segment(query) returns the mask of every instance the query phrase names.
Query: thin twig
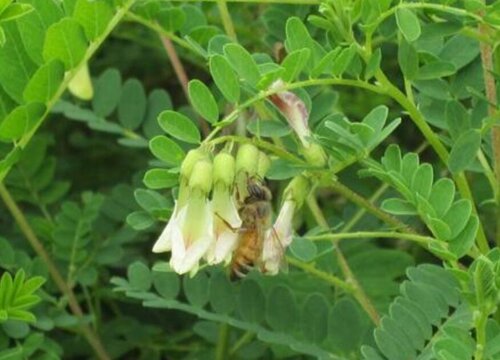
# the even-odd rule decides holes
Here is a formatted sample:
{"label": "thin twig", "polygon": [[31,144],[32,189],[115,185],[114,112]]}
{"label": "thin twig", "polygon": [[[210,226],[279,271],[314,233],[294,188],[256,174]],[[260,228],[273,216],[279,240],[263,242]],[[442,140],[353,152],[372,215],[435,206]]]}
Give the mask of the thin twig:
{"label": "thin twig", "polygon": [[91,328],[85,324],[83,318],[84,314],[79,304],[73,291],[68,285],[59,271],[41,242],[37,237],[34,232],[23,213],[3,183],[0,183],[0,196],[26,238],[39,257],[43,260],[46,265],[51,276],[59,290],[67,297],[69,306],[73,314],[80,319],[79,326],[83,335],[91,346],[99,359],[108,360],[110,358],[102,344],[100,339],[97,334],[93,332]]}
{"label": "thin twig", "polygon": [[[170,38],[160,35],[161,41],[164,47],[171,62],[174,71],[183,89],[184,93],[189,102],[189,98],[188,87],[189,79],[185,70],[178,56],[174,46]],[[198,121],[200,125],[204,137],[208,136],[210,132],[209,128],[205,120],[198,116]]]}
{"label": "thin twig", "polygon": [[[492,73],[493,69],[493,61],[492,48],[490,44],[485,42],[480,42],[480,49],[486,96],[488,100],[488,114],[494,117],[497,113],[497,95],[495,79]],[[498,122],[493,126],[491,131],[492,135],[493,161],[493,167],[496,178],[496,187],[497,191],[495,195],[496,197],[497,210],[496,239],[497,245],[500,246],[500,191],[498,191],[500,188],[500,123]],[[479,33],[489,37],[488,25],[483,24],[479,24],[478,27]]]}
{"label": "thin twig", "polygon": [[[354,274],[351,270],[338,244],[339,240],[333,241],[332,242],[335,248],[335,253],[342,272],[348,283],[353,286],[352,294],[374,323],[377,326],[380,322],[380,317],[376,309],[357,280]],[[326,229],[329,229],[329,225],[318,205],[315,195],[312,193],[307,199],[307,203],[318,225]]]}

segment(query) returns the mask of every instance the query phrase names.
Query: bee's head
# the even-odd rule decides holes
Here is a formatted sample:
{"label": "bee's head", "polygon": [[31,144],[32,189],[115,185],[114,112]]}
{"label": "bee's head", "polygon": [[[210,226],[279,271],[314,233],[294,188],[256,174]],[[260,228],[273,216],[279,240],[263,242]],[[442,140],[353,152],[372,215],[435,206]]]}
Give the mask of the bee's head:
{"label": "bee's head", "polygon": [[248,179],[247,189],[249,194],[248,200],[253,201],[272,201],[272,195],[269,189],[264,185],[264,180],[256,177],[253,177]]}

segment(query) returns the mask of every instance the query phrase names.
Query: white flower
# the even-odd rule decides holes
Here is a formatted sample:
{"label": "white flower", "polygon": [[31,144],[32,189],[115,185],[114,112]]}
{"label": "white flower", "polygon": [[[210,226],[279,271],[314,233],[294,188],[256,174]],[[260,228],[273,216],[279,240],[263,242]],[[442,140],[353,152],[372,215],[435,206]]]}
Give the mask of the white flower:
{"label": "white flower", "polygon": [[295,201],[290,199],[284,201],[277,218],[272,228],[267,233],[264,241],[263,248],[262,259],[266,272],[272,275],[277,274],[282,263],[284,254],[286,249],[292,242],[293,229],[292,222],[296,205]]}
{"label": "white flower", "polygon": [[160,252],[171,251],[170,266],[176,273],[183,274],[189,272],[194,275],[198,269],[200,260],[214,242],[214,217],[211,204],[207,198],[212,186],[212,164],[208,161],[197,161],[190,176],[188,185],[181,183],[179,198],[175,205],[174,211],[166,227],[153,247],[153,252]]}
{"label": "white flower", "polygon": [[212,207],[207,198],[199,194],[192,194],[189,198],[187,205],[180,210],[178,215],[174,220],[169,234],[171,241],[171,253],[170,266],[176,273],[183,274],[189,272],[196,272],[200,260],[206,253],[214,241],[213,228],[213,216]]}
{"label": "white flower", "polygon": [[278,90],[286,84],[280,79],[272,83],[269,89],[272,90],[277,90],[279,91],[268,98],[277,106],[279,110],[283,113],[289,124],[293,129],[299,138],[303,146],[307,148],[311,143],[309,139],[312,136],[308,125],[309,113],[304,102],[296,95],[293,92],[285,90],[281,91]]}
{"label": "white flower", "polygon": [[209,250],[206,257],[209,264],[216,264],[224,261],[227,263],[230,261],[232,253],[236,247],[239,235],[237,229],[241,226],[242,222],[239,216],[235,200],[228,188],[221,186],[216,186],[213,193],[212,206],[214,214],[214,229],[215,241]]}
{"label": "white flower", "polygon": [[172,247],[171,237],[172,231],[175,226],[179,216],[178,206],[178,202],[176,200],[175,204],[174,209],[168,223],[160,235],[159,239],[155,243],[152,250],[155,253],[160,253],[170,251]]}

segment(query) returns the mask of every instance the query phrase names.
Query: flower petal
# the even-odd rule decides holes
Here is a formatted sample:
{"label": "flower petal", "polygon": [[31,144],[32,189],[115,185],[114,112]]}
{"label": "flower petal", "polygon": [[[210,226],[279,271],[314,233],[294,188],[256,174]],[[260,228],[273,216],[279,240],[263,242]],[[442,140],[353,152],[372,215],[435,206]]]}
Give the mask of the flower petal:
{"label": "flower petal", "polygon": [[[299,138],[303,146],[307,147],[311,144],[308,138],[311,136],[308,125],[309,113],[305,104],[300,98],[291,91],[284,90],[272,95],[269,98],[285,116],[289,124],[293,129]],[[270,89],[278,90],[284,86],[284,82],[280,79],[271,84]]]}
{"label": "flower petal", "polygon": [[155,243],[152,250],[154,253],[158,253],[170,251],[172,247],[171,239],[173,227],[178,226],[177,202],[176,203],[172,214],[167,224],[160,235],[159,239]]}

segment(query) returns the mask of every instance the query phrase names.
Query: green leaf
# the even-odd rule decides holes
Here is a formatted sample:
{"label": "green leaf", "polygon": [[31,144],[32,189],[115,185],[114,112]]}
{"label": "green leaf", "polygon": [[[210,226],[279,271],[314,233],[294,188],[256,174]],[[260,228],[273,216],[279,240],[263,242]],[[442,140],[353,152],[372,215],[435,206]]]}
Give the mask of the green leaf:
{"label": "green leaf", "polygon": [[313,40],[308,31],[306,27],[301,20],[297,17],[289,17],[286,22],[286,40],[285,45],[288,52],[290,53],[297,50],[301,50],[307,48],[312,51],[313,45]]}
{"label": "green leaf", "polygon": [[106,1],[77,0],[72,17],[77,20],[82,26],[85,32],[87,39],[92,42],[104,33],[109,22],[113,16],[113,11]]}
{"label": "green leaf", "polygon": [[188,89],[190,101],[192,105],[196,112],[210,123],[216,123],[219,117],[219,112],[217,104],[211,92],[205,84],[198,80],[191,80],[188,85]]}
{"label": "green leaf", "polygon": [[146,114],[146,118],[143,124],[143,131],[147,138],[151,138],[162,133],[162,130],[158,122],[158,117],[161,112],[165,110],[173,108],[172,101],[169,94],[165,90],[161,89],[155,89],[149,94]]}
{"label": "green leaf", "polygon": [[63,17],[63,13],[60,2],[50,1],[40,1],[24,0],[22,1],[28,3],[36,9],[32,12],[21,18],[17,19],[16,23],[19,30],[24,48],[31,59],[36,63],[40,65],[45,62],[42,55],[44,42],[47,29],[53,24],[57,22]]}
{"label": "green leaf", "polygon": [[450,240],[452,232],[451,234],[452,229],[443,221],[439,219],[431,217],[429,220],[429,226],[435,236],[440,239],[445,241]]}
{"label": "green leaf", "polygon": [[241,285],[239,296],[239,311],[243,319],[250,322],[255,323],[260,323],[264,320],[265,314],[265,297],[261,287],[256,281],[250,280],[244,280]]}
{"label": "green leaf", "polygon": [[149,142],[149,146],[151,151],[155,157],[169,165],[177,166],[181,164],[185,156],[185,153],[179,145],[172,140],[164,136],[160,135],[155,137]]}
{"label": "green leaf", "polygon": [[419,194],[424,198],[427,199],[430,195],[433,182],[433,169],[431,165],[426,163],[421,165],[416,171],[412,181],[411,187],[413,191]]}
{"label": "green leaf", "polygon": [[287,286],[279,285],[272,288],[267,298],[266,309],[266,319],[270,327],[278,331],[291,332],[295,329],[297,319],[289,314],[296,314],[298,310],[294,294]]}
{"label": "green leaf", "polygon": [[127,129],[134,130],[138,128],[143,121],[145,115],[147,98],[143,86],[137,79],[129,79],[124,83],[118,107],[118,117],[121,124]]}
{"label": "green leaf", "polygon": [[455,186],[452,180],[445,178],[441,178],[433,185],[429,199],[430,204],[434,209],[438,217],[441,218],[448,210],[451,206],[453,202],[455,195]]}
{"label": "green leaf", "polygon": [[126,219],[127,224],[129,225],[135,230],[141,231],[146,229],[153,225],[155,222],[154,218],[147,212],[145,211],[136,211],[129,214]]}
{"label": "green leaf", "polygon": [[4,11],[0,13],[0,22],[5,22],[17,19],[33,11],[34,10],[32,6],[28,4],[16,3],[14,3],[9,6]]}
{"label": "green leaf", "polygon": [[6,41],[6,37],[4,29],[0,26],[0,47],[3,47],[5,45]]}
{"label": "green leaf", "polygon": [[83,59],[85,55],[87,47],[87,41],[82,27],[77,21],[69,18],[65,18],[60,21],[50,26],[46,33],[43,51],[43,57],[46,62],[56,59],[60,60],[64,63],[66,71],[75,68]]}
{"label": "green leaf", "polygon": [[456,139],[462,134],[471,128],[471,124],[467,110],[459,101],[453,100],[446,103],[445,113],[446,125],[448,126],[448,130],[452,138]]}
{"label": "green leaf", "polygon": [[[371,79],[376,73],[380,68],[380,64],[381,62],[382,56],[380,48],[377,48],[373,54],[371,56],[366,66],[365,70],[364,79],[367,80]],[[399,57],[399,52],[398,55]]]}
{"label": "green leaf", "polygon": [[460,172],[464,170],[472,163],[475,158],[477,153],[480,148],[481,144],[481,134],[479,130],[474,129],[470,129],[459,136],[457,140],[453,145],[450,154],[448,165],[449,168],[452,173],[456,173]]}
{"label": "green leaf", "polygon": [[268,137],[282,137],[287,135],[291,133],[292,131],[291,127],[280,121],[255,119],[255,120],[249,122],[247,126],[247,130],[252,134],[257,136]]}
{"label": "green leaf", "polygon": [[184,276],[183,280],[183,284],[184,292],[188,300],[192,305],[200,308],[204,306],[208,302],[209,296],[208,289],[209,285],[208,276],[204,273],[200,272],[192,278]]}
{"label": "green leaf", "polygon": [[391,198],[383,201],[380,207],[385,211],[395,215],[417,215],[417,210],[413,204],[408,201],[401,199],[395,198]]}
{"label": "green leaf", "polygon": [[23,97],[26,102],[34,102],[47,103],[54,95],[64,79],[64,66],[62,62],[55,59],[41,66],[34,74],[26,86],[23,93]]}
{"label": "green leaf", "polygon": [[306,65],[311,53],[309,49],[305,48],[304,49],[296,50],[288,54],[281,64],[281,66],[286,70],[283,72],[282,79],[286,82],[291,82],[295,80],[299,75]]}
{"label": "green leaf", "polygon": [[24,48],[15,23],[9,23],[3,25],[7,40],[5,45],[0,50],[0,83],[3,89],[11,98],[19,104],[23,104],[23,91],[36,69],[35,65],[28,56]]}
{"label": "green leaf", "polygon": [[161,128],[170,135],[175,138],[182,141],[189,143],[195,144],[199,144],[201,140],[201,136],[199,131],[195,124],[187,117],[180,113],[175,111],[168,110],[162,112],[158,117],[158,121]]}
{"label": "green leaf", "polygon": [[236,303],[235,289],[229,281],[227,275],[222,272],[218,272],[213,274],[210,280],[209,289],[209,296],[211,307],[218,313],[226,314],[230,314],[234,310]]}
{"label": "green leaf", "polygon": [[472,215],[466,225],[464,229],[454,238],[449,241],[449,249],[459,258],[467,254],[474,244],[476,236],[479,226],[479,221],[477,216]]}
{"label": "green leaf", "polygon": [[445,43],[440,52],[438,56],[441,60],[452,63],[457,70],[462,68],[473,61],[479,54],[480,51],[479,46],[479,42],[475,39],[460,34],[456,34],[458,35],[453,36]]}
{"label": "green leaf", "polygon": [[235,69],[239,76],[248,82],[252,86],[256,86],[260,79],[260,75],[259,70],[255,61],[251,55],[241,46],[238,44],[231,43],[224,46],[223,50],[225,55],[234,69]]}
{"label": "green leaf", "polygon": [[293,240],[290,246],[290,250],[294,256],[300,260],[305,262],[309,262],[313,260],[316,256],[318,251],[316,244],[312,241],[306,238],[297,237]]}
{"label": "green leaf", "polygon": [[42,104],[34,102],[26,105],[19,106],[12,111],[0,124],[0,139],[9,140],[16,140],[20,138],[25,134],[29,132],[45,112],[45,106]]}
{"label": "green leaf", "polygon": [[326,338],[328,331],[328,322],[329,304],[324,295],[316,294],[311,294],[306,300],[302,310],[302,317],[301,326],[306,339],[314,343],[321,343]]}
{"label": "green leaf", "polygon": [[396,19],[397,25],[399,29],[408,42],[412,42],[416,40],[420,37],[421,31],[420,23],[418,18],[412,10],[405,8],[398,8],[396,11]]}
{"label": "green leaf", "polygon": [[329,333],[328,340],[336,349],[347,353],[356,350],[364,336],[362,320],[361,315],[357,306],[350,298],[344,297],[335,303],[334,307],[330,310],[329,321]]}
{"label": "green leaf", "polygon": [[440,61],[435,61],[424,65],[419,69],[416,78],[418,80],[428,80],[437,78],[446,77],[456,73],[457,69],[453,63]]}
{"label": "green leaf", "polygon": [[159,272],[157,271],[153,271],[153,283],[156,290],[162,297],[169,300],[176,298],[180,291],[180,282],[179,277],[176,273],[163,271]]}
{"label": "green leaf", "polygon": [[347,48],[343,49],[333,62],[331,72],[335,76],[339,76],[343,74],[347,69],[356,54],[356,48],[353,43]]}
{"label": "green leaf", "polygon": [[171,173],[168,169],[149,169],[144,176],[143,181],[146,186],[151,189],[159,189],[170,188],[178,184],[178,174]]}
{"label": "green leaf", "polygon": [[236,74],[232,68],[229,63],[223,56],[219,55],[213,55],[210,59],[209,64],[210,72],[213,78],[215,83],[225,98],[231,103],[238,103],[240,96],[240,89],[238,79]]}
{"label": "green leaf", "polygon": [[411,80],[415,78],[418,72],[418,67],[419,59],[418,54],[414,46],[408,42],[402,37],[398,49],[398,60],[399,64],[404,75],[407,79]]}
{"label": "green leaf", "polygon": [[117,69],[111,68],[102,73],[95,83],[94,88],[94,96],[92,100],[92,106],[96,114],[103,117],[109,116],[117,106],[122,92],[121,75]]}
{"label": "green leaf", "polygon": [[142,262],[136,261],[128,267],[127,274],[129,281],[130,286],[135,290],[140,291],[147,291],[150,289],[152,282],[152,276],[150,271],[148,267],[144,264]]}
{"label": "green leaf", "polygon": [[2,13],[13,1],[14,0],[0,0],[0,13]]}
{"label": "green leaf", "polygon": [[176,7],[169,8],[163,9],[157,14],[156,19],[162,28],[168,32],[173,32],[177,31],[182,28],[182,27],[186,21],[186,16],[185,12],[181,9]]}
{"label": "green leaf", "polygon": [[141,189],[139,188],[134,191],[134,197],[138,204],[145,210],[149,212],[153,212],[157,210],[162,210],[168,207],[168,203],[165,197],[161,195],[157,192],[151,190]]}
{"label": "green leaf", "polygon": [[317,77],[323,74],[327,74],[327,75],[331,74],[333,65],[333,63],[338,56],[339,54],[342,50],[342,48],[338,47],[336,47],[336,48],[330,51],[321,58],[318,63],[313,69],[311,72],[311,76],[313,77]]}
{"label": "green leaf", "polygon": [[452,231],[452,238],[456,237],[465,227],[472,212],[472,205],[468,199],[462,199],[457,201],[452,205],[443,218],[443,219],[448,225]]}
{"label": "green leaf", "polygon": [[381,160],[382,165],[388,170],[392,170],[398,173],[400,172],[402,168],[402,163],[401,152],[400,147],[394,144],[391,144],[386,150],[384,155]]}

